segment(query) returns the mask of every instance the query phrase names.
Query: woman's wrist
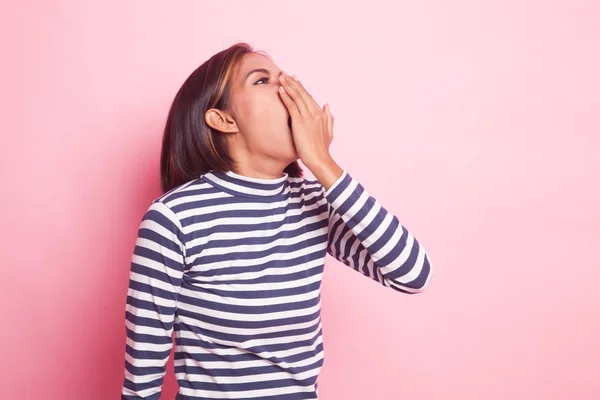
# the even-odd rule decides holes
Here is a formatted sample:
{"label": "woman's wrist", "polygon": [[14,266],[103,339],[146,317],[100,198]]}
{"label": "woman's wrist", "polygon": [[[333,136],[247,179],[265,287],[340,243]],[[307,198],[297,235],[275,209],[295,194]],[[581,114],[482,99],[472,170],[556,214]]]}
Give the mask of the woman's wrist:
{"label": "woman's wrist", "polygon": [[339,179],[343,172],[343,170],[334,160],[330,157],[320,162],[317,162],[313,165],[307,166],[311,171],[315,177],[325,189],[326,191]]}

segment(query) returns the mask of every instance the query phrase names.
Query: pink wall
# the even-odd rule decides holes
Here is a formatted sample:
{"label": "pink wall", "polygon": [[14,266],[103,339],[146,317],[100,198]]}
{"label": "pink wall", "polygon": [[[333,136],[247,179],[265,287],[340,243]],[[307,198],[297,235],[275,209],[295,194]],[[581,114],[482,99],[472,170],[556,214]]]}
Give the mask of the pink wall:
{"label": "pink wall", "polygon": [[[60,0],[13,3],[2,8],[2,132],[0,145],[2,306],[0,399],[101,400],[118,397],[123,376],[124,306],[130,258],[140,217],[158,191],[158,161],[161,131],[171,99],[189,73],[212,54],[242,39],[271,54],[282,68],[299,76],[320,103],[329,102],[336,120],[336,137],[332,146],[333,157],[406,224],[426,247],[434,264],[434,281],[425,293],[411,297],[388,290],[328,257],[323,291],[326,360],[319,386],[323,399],[600,399],[600,99],[600,7],[593,1],[476,1],[366,2],[181,2],[116,1],[90,2]],[[164,398],[173,399],[176,388],[170,360]]]}

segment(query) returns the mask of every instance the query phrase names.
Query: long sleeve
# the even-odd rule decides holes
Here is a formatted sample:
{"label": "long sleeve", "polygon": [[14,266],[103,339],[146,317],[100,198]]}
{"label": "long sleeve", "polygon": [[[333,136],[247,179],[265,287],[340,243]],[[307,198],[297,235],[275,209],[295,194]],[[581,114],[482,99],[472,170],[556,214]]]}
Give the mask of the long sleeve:
{"label": "long sleeve", "polygon": [[327,253],[346,265],[386,286],[403,293],[412,294],[424,291],[431,279],[431,265],[425,250],[408,230],[400,224],[397,217],[388,211],[360,185],[346,170],[324,194],[329,204],[329,232]]}
{"label": "long sleeve", "polygon": [[172,334],[179,289],[183,275],[185,261],[185,252],[184,239],[180,223],[174,213],[162,202],[155,200],[145,213],[140,224],[131,262],[129,285],[126,301],[125,323],[126,329],[125,376],[121,393],[121,400],[144,399],[159,400],[161,392],[166,366],[172,347]]}

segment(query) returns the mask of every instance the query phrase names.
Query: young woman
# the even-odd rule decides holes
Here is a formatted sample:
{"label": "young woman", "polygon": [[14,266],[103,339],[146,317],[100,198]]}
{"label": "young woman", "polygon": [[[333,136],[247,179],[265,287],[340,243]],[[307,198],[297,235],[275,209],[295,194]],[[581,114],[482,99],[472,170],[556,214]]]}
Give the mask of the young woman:
{"label": "young woman", "polygon": [[[159,399],[166,365],[172,346],[171,332],[175,331],[175,374],[180,388],[176,399],[264,399],[283,400],[318,399],[318,374],[324,361],[320,311],[320,286],[326,254],[399,293],[421,293],[431,281],[431,267],[427,254],[412,235],[345,170],[336,164],[328,150],[333,137],[333,117],[327,104],[322,110],[298,80],[282,72],[268,55],[253,50],[249,45],[241,42],[213,56],[190,75],[174,98],[165,128],[161,159],[162,186],[165,193],[151,203],[141,222],[132,259],[126,309],[127,345],[122,399]],[[315,180],[304,179],[298,159],[316,176]]]}

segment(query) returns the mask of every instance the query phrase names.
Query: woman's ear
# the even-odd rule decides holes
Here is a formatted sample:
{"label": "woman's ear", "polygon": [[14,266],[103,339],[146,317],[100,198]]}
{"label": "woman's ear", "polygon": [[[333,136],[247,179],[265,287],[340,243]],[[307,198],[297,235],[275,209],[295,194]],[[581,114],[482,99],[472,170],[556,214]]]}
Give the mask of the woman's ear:
{"label": "woman's ear", "polygon": [[223,111],[218,109],[213,108],[208,110],[205,114],[205,121],[208,126],[218,131],[225,133],[235,133],[240,132],[235,121],[229,113]]}

